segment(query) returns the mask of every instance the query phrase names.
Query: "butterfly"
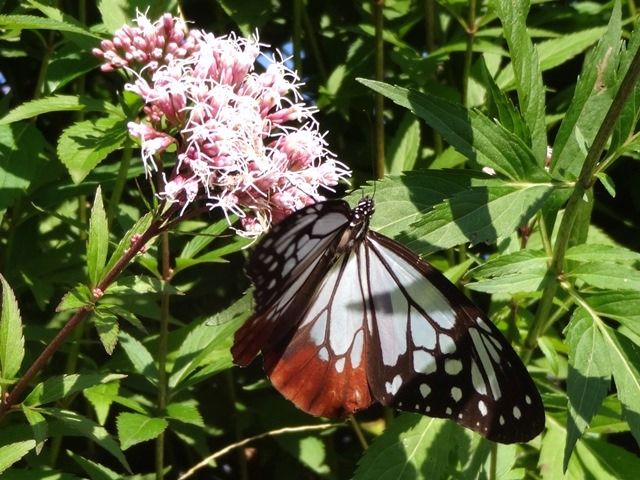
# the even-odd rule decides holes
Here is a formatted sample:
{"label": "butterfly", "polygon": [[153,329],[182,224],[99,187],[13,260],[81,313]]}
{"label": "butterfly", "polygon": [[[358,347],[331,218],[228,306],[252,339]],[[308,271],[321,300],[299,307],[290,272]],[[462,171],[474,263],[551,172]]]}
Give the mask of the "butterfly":
{"label": "butterfly", "polygon": [[255,312],[236,332],[231,350],[235,364],[247,367],[261,351],[265,370],[275,388],[302,410],[316,416],[341,417],[366,408],[376,401],[394,408],[452,420],[494,441],[502,443],[525,442],[537,436],[544,428],[544,408],[534,382],[514,350],[485,314],[438,271],[400,243],[369,229],[369,221],[374,212],[374,200],[364,197],[353,210],[343,200],[329,200],[308,206],[294,213],[278,224],[259,241],[248,262],[247,273],[254,285]]}

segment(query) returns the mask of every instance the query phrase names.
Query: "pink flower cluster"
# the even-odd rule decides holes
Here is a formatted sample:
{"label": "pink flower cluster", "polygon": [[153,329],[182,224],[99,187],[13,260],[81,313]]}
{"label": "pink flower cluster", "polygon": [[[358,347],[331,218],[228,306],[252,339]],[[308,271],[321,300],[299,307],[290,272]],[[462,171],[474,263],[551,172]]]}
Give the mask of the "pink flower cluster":
{"label": "pink flower cluster", "polygon": [[[298,77],[280,61],[263,55],[257,38],[242,38],[231,34],[220,38],[197,29],[177,34],[177,27],[185,28],[179,20],[164,16],[153,24],[139,14],[138,27],[125,30],[131,50],[119,51],[117,58],[129,62],[122,66],[105,43],[97,55],[105,60],[108,69],[123,66],[133,73],[134,81],[125,87],[142,97],[145,103],[143,121],[129,124],[130,134],[140,140],[143,160],[148,175],[158,171],[160,155],[171,146],[175,147],[175,166],[165,178],[165,188],[159,195],[171,202],[179,202],[183,211],[200,199],[211,208],[221,208],[228,220],[233,215],[240,217],[244,235],[255,236],[294,211],[322,199],[321,190],[331,188],[351,174],[347,167],[333,158],[313,116],[314,109],[304,104],[298,89]],[[151,45],[172,45],[163,58],[159,51],[149,56]],[[256,60],[262,54],[267,65],[260,73],[255,70]],[[144,52],[152,65],[144,65],[137,59],[144,57],[138,52]],[[137,70],[132,69],[129,56],[141,64]],[[126,42],[120,41],[116,44],[121,48]]]}

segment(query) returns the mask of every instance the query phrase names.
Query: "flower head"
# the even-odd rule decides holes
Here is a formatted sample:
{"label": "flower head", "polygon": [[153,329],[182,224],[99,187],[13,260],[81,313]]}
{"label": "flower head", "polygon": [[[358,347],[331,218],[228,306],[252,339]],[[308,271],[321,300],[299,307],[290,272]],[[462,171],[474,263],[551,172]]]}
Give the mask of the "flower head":
{"label": "flower head", "polygon": [[95,54],[104,60],[103,69],[125,68],[133,74],[133,81],[125,86],[144,100],[144,117],[140,122],[129,124],[130,134],[140,140],[147,175],[157,172],[156,156],[172,145],[176,145],[176,162],[160,195],[168,201],[180,203],[183,212],[193,202],[201,200],[211,208],[220,208],[228,219],[233,214],[241,218],[242,234],[253,237],[298,209],[322,199],[321,190],[331,188],[350,175],[350,171],[331,154],[313,116],[315,109],[305,104],[298,90],[300,84],[296,74],[286,67],[281,58],[265,57],[267,66],[259,73],[254,66],[263,46],[256,37],[244,38],[232,34],[220,37],[198,30],[187,31],[183,21],[166,15],[153,24],[139,13],[136,27],[122,27],[112,42],[106,41]]}

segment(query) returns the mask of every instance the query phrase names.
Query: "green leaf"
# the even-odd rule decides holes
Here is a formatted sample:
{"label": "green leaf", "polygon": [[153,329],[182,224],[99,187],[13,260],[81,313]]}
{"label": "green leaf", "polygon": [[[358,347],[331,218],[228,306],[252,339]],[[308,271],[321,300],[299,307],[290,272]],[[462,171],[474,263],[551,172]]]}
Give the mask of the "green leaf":
{"label": "green leaf", "polygon": [[583,262],[604,262],[631,263],[640,261],[640,253],[635,252],[619,246],[588,243],[574,246],[568,249],[565,255],[565,259]]}
{"label": "green leaf", "polygon": [[24,355],[24,339],[20,311],[14,294],[4,277],[0,274],[0,283],[2,287],[2,308],[0,312],[0,377],[6,380],[14,378],[20,368]]}
{"label": "green leaf", "polygon": [[581,465],[584,470],[580,476],[569,475],[569,478],[591,478],[601,480],[635,480],[640,469],[640,460],[638,456],[622,448],[607,442],[596,439],[585,439],[581,442],[579,442],[576,448],[576,453]]}
{"label": "green leaf", "polygon": [[7,124],[34,117],[43,114],[62,111],[71,111],[92,112],[90,111],[117,113],[116,107],[109,103],[104,101],[85,96],[53,95],[53,96],[41,98],[26,102],[15,108],[6,115],[0,119],[0,125]]}
{"label": "green leaf", "polygon": [[234,332],[248,317],[252,310],[252,296],[249,292],[224,311],[217,315],[211,320],[196,324],[180,344],[169,380],[170,388],[185,387],[186,380],[191,379],[190,385],[193,381],[201,380],[217,372],[230,368],[233,364],[230,352]]}
{"label": "green leaf", "polygon": [[116,316],[101,310],[102,311],[95,311],[93,317],[93,322],[95,326],[102,344],[107,354],[111,355],[116,347],[118,339],[119,327],[118,321]]}
{"label": "green leaf", "polygon": [[112,404],[118,395],[120,385],[120,381],[113,381],[109,383],[100,384],[84,389],[82,393],[91,404],[95,411],[98,423],[103,426],[106,421]]}
{"label": "green leaf", "polygon": [[640,346],[633,343],[625,336],[603,325],[601,329],[603,336],[607,342],[610,361],[619,398],[623,406],[623,416],[628,423],[637,443],[640,444]]}
{"label": "green leaf", "polygon": [[417,119],[412,115],[406,112],[399,126],[397,131],[388,147],[388,150],[385,156],[386,173],[391,174],[399,174],[405,171],[413,169],[417,160],[420,146],[420,125]]}
{"label": "green leaf", "polygon": [[601,37],[597,45],[586,58],[582,72],[578,79],[571,102],[556,135],[553,147],[552,173],[560,174],[565,178],[577,178],[586,154],[585,143],[590,145],[604,118],[617,88],[617,84],[622,78],[616,71],[621,34],[621,12],[619,3],[615,3],[610,18],[606,33]]}
{"label": "green leaf", "polygon": [[92,305],[92,297],[89,289],[85,284],[80,284],[65,294],[56,308],[57,313],[69,310],[77,310],[84,307]]}
{"label": "green leaf", "polygon": [[167,417],[171,419],[186,423],[204,427],[204,423],[195,401],[185,401],[178,403],[172,403],[167,406]]}
{"label": "green leaf", "polygon": [[176,295],[181,293],[178,289],[159,279],[153,277],[142,275],[136,275],[134,276],[124,276],[109,286],[105,292],[111,295],[125,296],[130,295],[158,294],[162,292]]}
{"label": "green leaf", "polygon": [[101,189],[100,185],[96,191],[96,193],[93,206],[91,210],[91,216],[89,222],[89,228],[87,250],[87,266],[89,281],[94,287],[100,279],[101,274],[106,262],[108,252],[109,238],[108,224],[105,209],[104,211]]}
{"label": "green leaf", "polygon": [[546,279],[548,257],[543,250],[522,250],[509,254],[501,255],[470,271],[470,275],[479,280],[466,286],[470,289],[490,293],[513,293],[538,291]]}
{"label": "green leaf", "polygon": [[549,178],[548,174],[538,165],[532,152],[523,141],[500,125],[494,122],[476,110],[468,110],[459,105],[432,95],[389,85],[381,82],[359,79],[359,81],[373,90],[389,98],[399,105],[409,109],[442,135],[447,141],[466,157],[484,166],[490,167],[512,179],[545,180]]}
{"label": "green leaf", "polygon": [[36,443],[35,451],[37,455],[39,455],[43,447],[48,434],[48,426],[44,416],[39,411],[30,408],[22,404],[21,407],[24,414],[33,432],[33,436]]}
{"label": "green leaf", "polygon": [[509,47],[512,67],[515,75],[516,85],[521,112],[531,133],[531,140],[532,150],[538,162],[542,165],[546,155],[547,144],[545,116],[545,90],[542,79],[542,75],[538,57],[538,52],[532,43],[527,30],[526,19],[529,8],[529,2],[514,2],[507,0],[496,0],[493,4],[502,24],[505,38]]}
{"label": "green leaf", "polygon": [[[385,480],[390,479],[399,480],[403,479],[412,480],[419,478],[437,479],[452,471],[450,455],[456,446],[455,441],[451,441],[451,433],[460,427],[444,420],[412,414],[402,414],[394,420],[381,436],[377,438],[365,452],[359,462],[354,478],[356,480],[372,479]],[[442,441],[446,437],[448,441]]]}
{"label": "green leaf", "polygon": [[100,464],[85,458],[68,450],[67,449],[67,454],[88,474],[91,480],[119,480],[123,478],[123,475],[119,474],[108,468]]}
{"label": "green leaf", "polygon": [[[603,27],[598,27],[571,33],[564,33],[559,37],[537,43],[534,47],[539,57],[539,64],[541,71],[546,71],[563,64],[583,52],[600,39],[607,30]],[[496,81],[501,89],[508,89],[513,86],[514,80],[513,64],[508,64],[499,74]]]}
{"label": "green leaf", "polygon": [[502,187],[488,188],[476,188],[458,193],[446,200],[424,215],[421,220],[412,225],[412,229],[397,239],[416,252],[424,254],[468,242],[475,244],[484,242],[491,243],[511,235],[519,226],[524,225],[539,208],[554,188],[551,184],[508,184]]}
{"label": "green leaf", "polygon": [[102,448],[109,452],[113,456],[129,471],[131,470],[126,459],[117,443],[105,429],[89,419],[72,411],[52,408],[48,408],[42,412],[51,416],[61,422],[61,424],[71,431],[77,434],[93,441]]}
{"label": "green leaf", "polygon": [[595,295],[590,295],[585,297],[592,309],[602,316],[615,320],[636,333],[640,336],[640,293],[636,292],[605,292]]}
{"label": "green leaf", "polygon": [[53,376],[35,386],[34,388],[24,401],[25,406],[33,407],[49,403],[66,397],[72,394],[83,390],[97,384],[107,383],[127,377],[122,374],[94,373],[88,373],[86,374],[73,374],[69,375]]}
{"label": "green leaf", "polygon": [[36,440],[27,440],[14,443],[0,447],[0,473],[4,472],[9,467],[18,461],[30,451],[36,447]]}
{"label": "green leaf", "polygon": [[593,319],[587,316],[576,315],[567,328],[566,341],[569,348],[569,369],[567,381],[567,392],[569,404],[569,415],[567,419],[567,437],[564,452],[563,468],[566,470],[571,455],[576,442],[584,433],[594,415],[600,407],[608,391],[611,381],[611,369],[604,341],[599,330],[593,323]]}
{"label": "green leaf", "polygon": [[234,236],[230,242],[216,249],[192,259],[178,258],[176,260],[176,265],[174,269],[174,274],[194,265],[206,263],[223,263],[227,261],[224,257],[237,252],[241,251],[253,243],[253,239],[238,236]]}
{"label": "green leaf", "polygon": [[67,168],[74,182],[78,184],[102,161],[112,152],[121,148],[128,137],[126,126],[122,118],[110,116],[109,117],[78,122],[65,129],[59,139],[57,149],[58,156]]}
{"label": "green leaf", "polygon": [[38,178],[51,168],[42,155],[46,141],[39,130],[30,124],[15,124],[13,125],[0,125],[0,211],[14,204],[15,200],[25,194],[34,179]]}
{"label": "green leaf", "polygon": [[610,176],[603,172],[598,172],[596,175],[600,182],[612,198],[615,198],[616,196],[615,184],[614,183]]}
{"label": "green leaf", "polygon": [[[192,259],[218,237],[229,229],[229,224],[225,218],[224,218],[209,225],[197,232],[193,238],[184,246],[178,258],[188,259]],[[235,219],[230,219],[231,223],[233,223]]]}
{"label": "green leaf", "polygon": [[168,424],[166,420],[162,418],[155,418],[135,413],[130,413],[126,412],[119,415],[117,419],[117,427],[119,440],[123,451],[136,444],[156,438],[167,428]]}
{"label": "green leaf", "polygon": [[592,262],[590,263],[582,263],[577,265],[567,272],[567,276],[571,278],[577,278],[594,287],[611,290],[640,290],[640,271],[625,265],[620,264],[613,267],[610,263]]}
{"label": "green leaf", "polygon": [[0,15],[0,27],[11,30],[19,30],[23,29],[34,30],[42,29],[73,33],[97,40],[102,40],[99,36],[78,26],[69,23],[42,17],[27,15]]}
{"label": "green leaf", "polygon": [[133,366],[135,371],[143,376],[153,384],[156,385],[158,380],[158,371],[152,356],[149,351],[145,348],[143,344],[122,330],[120,333],[120,345],[129,359]]}

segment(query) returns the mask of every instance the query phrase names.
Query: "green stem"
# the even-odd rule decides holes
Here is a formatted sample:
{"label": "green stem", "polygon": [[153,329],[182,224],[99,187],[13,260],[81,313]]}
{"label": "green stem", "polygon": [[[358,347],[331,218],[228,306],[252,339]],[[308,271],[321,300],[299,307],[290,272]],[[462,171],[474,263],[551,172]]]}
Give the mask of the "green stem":
{"label": "green stem", "polygon": [[[161,246],[161,260],[163,283],[163,290],[161,294],[160,319],[160,329],[158,341],[158,385],[157,408],[157,415],[164,416],[167,404],[168,394],[167,361],[168,345],[170,297],[165,286],[170,281],[172,274],[170,259],[170,249],[168,232],[164,232],[160,234]],[[156,480],[162,480],[164,477],[165,434],[163,431],[156,439]]]}
{"label": "green stem", "polygon": [[633,91],[640,72],[640,49],[634,57],[615,97],[595,137],[592,145],[587,154],[575,186],[566,206],[554,246],[553,256],[548,270],[549,280],[543,291],[534,322],[525,342],[525,348],[530,350],[535,348],[538,337],[544,333],[544,329],[558,288],[558,282],[562,280],[564,265],[565,254],[568,247],[575,221],[582,206],[583,199],[589,192],[596,180],[597,164],[606,146],[607,141],[614,128],[626,101]]}
{"label": "green stem", "polygon": [[467,36],[463,75],[462,92],[462,101],[464,106],[468,106],[468,89],[471,69],[473,56],[473,45],[477,31],[476,18],[476,0],[470,0],[469,5],[468,17],[466,27]]}
{"label": "green stem", "polygon": [[361,428],[356,419],[353,415],[349,415],[348,419],[351,424],[354,431],[360,443],[364,450],[368,450],[368,443]]}
{"label": "green stem", "polygon": [[488,480],[495,480],[497,477],[497,465],[498,445],[492,441],[490,455],[490,463],[488,475]]}
{"label": "green stem", "polygon": [[[385,171],[385,153],[384,130],[384,97],[380,94],[375,94],[375,170],[374,175],[376,179],[382,179]],[[373,6],[375,33],[375,80],[382,82],[384,79],[384,52],[383,29],[383,14],[384,0],[373,0]]]}

